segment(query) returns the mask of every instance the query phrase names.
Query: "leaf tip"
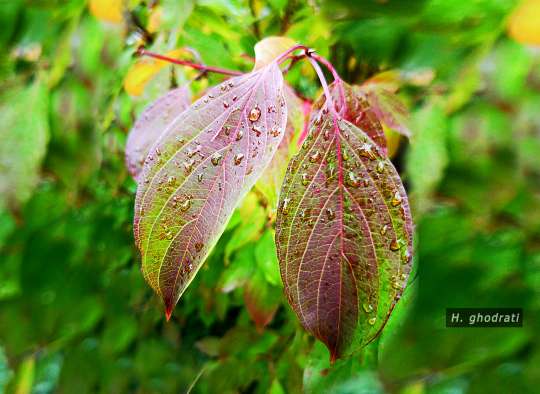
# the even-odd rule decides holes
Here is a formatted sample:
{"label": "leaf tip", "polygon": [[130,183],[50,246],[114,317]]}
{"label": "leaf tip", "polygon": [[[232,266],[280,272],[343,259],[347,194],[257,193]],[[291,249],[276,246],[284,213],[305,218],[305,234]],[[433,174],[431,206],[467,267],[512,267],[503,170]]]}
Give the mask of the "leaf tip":
{"label": "leaf tip", "polygon": [[173,306],[171,305],[167,305],[165,311],[165,313],[166,321],[169,322],[173,311]]}

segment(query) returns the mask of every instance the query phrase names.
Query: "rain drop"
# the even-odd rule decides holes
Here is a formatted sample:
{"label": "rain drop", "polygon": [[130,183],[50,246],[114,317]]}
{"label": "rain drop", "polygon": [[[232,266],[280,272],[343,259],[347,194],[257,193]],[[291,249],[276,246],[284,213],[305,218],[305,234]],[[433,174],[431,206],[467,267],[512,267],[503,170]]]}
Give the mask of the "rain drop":
{"label": "rain drop", "polygon": [[242,129],[240,129],[236,135],[235,141],[240,141],[243,137],[244,133]]}
{"label": "rain drop", "polygon": [[211,163],[215,166],[217,166],[222,158],[222,156],[221,154],[216,152],[211,157]]}
{"label": "rain drop", "polygon": [[348,186],[357,187],[360,185],[360,180],[356,175],[354,172],[350,171],[348,174],[347,181]]}
{"label": "rain drop", "polygon": [[301,179],[302,185],[306,186],[308,185],[310,181],[307,173],[303,173],[301,176]]}
{"label": "rain drop", "polygon": [[186,211],[190,208],[191,204],[191,199],[189,198],[180,204],[180,209],[185,212]]}
{"label": "rain drop", "polygon": [[333,220],[335,218],[335,214],[333,210],[329,208],[326,209],[326,214],[328,218],[328,220]]}
{"label": "rain drop", "polygon": [[236,165],[240,165],[244,157],[244,154],[240,153],[237,153],[234,157],[234,164]]}
{"label": "rain drop", "polygon": [[398,191],[397,191],[391,201],[391,205],[394,207],[396,207],[400,205],[402,201],[402,198]]}
{"label": "rain drop", "polygon": [[250,112],[248,118],[251,122],[255,122],[256,121],[260,118],[261,114],[261,109],[260,111],[259,107],[254,107]]}
{"label": "rain drop", "polygon": [[315,163],[319,161],[321,157],[321,155],[319,151],[315,151],[311,156],[310,154],[309,160],[311,163]]}
{"label": "rain drop", "polygon": [[286,216],[289,212],[289,208],[288,206],[290,199],[288,198],[284,198],[281,204],[280,210],[281,208],[281,213]]}
{"label": "rain drop", "polygon": [[373,306],[370,304],[366,303],[365,302],[362,306],[365,312],[367,313],[371,313],[373,310]]}

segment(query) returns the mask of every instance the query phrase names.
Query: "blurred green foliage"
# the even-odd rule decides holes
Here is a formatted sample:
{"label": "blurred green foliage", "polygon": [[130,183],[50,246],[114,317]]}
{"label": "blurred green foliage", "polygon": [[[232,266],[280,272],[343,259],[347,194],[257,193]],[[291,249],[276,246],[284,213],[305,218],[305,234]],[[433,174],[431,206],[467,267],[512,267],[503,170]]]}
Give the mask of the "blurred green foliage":
{"label": "blurred green foliage", "polygon": [[[296,393],[300,391],[334,393],[535,393],[540,385],[540,204],[540,58],[538,50],[516,42],[506,35],[506,21],[516,4],[514,0],[332,1],[243,0],[125,1],[117,16],[113,11],[120,1],[90,2],[111,18],[90,11],[86,1],[15,0],[0,3],[0,122],[0,370],[0,392],[31,393],[178,393],[190,389],[195,393]],[[302,330],[282,295],[271,224],[272,211],[251,195],[232,219],[224,236],[179,304],[171,322],[165,323],[161,304],[142,279],[131,227],[135,184],[124,168],[123,149],[127,133],[143,107],[173,86],[194,78],[194,72],[170,65],[155,74],[140,97],[130,97],[123,88],[124,77],[137,60],[134,53],[140,43],[159,53],[190,46],[206,64],[249,71],[254,43],[268,35],[288,35],[330,57],[346,81],[358,83],[380,71],[397,68],[402,78],[401,95],[413,112],[413,136],[410,143],[402,139],[394,160],[409,188],[416,225],[416,269],[408,289],[380,339],[355,358],[329,365],[327,350]],[[525,309],[523,329],[445,329],[445,307],[517,306]],[[288,72],[287,80],[308,98],[318,94],[319,86],[308,64],[300,64]],[[259,299],[274,317],[266,328],[256,327],[245,302],[250,299]],[[222,77],[211,75],[191,84],[195,95]]]}

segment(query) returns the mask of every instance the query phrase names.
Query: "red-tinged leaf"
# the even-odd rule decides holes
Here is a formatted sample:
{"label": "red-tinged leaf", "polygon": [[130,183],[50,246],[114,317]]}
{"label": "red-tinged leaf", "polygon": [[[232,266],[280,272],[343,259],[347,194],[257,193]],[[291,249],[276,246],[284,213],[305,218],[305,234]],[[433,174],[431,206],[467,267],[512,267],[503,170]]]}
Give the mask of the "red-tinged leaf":
{"label": "red-tinged leaf", "polygon": [[261,271],[255,271],[246,284],[244,288],[244,299],[249,315],[255,324],[258,331],[261,332],[272,320],[279,306],[280,296],[280,289],[267,283]]}
{"label": "red-tinged leaf", "polygon": [[[344,119],[336,119],[323,108],[320,118],[311,124],[310,132],[299,153],[291,160],[280,196],[276,227],[276,241],[282,279],[288,300],[306,329],[327,345],[333,359],[351,354],[373,340],[382,329],[405,286],[410,272],[412,244],[412,223],[407,196],[395,168],[373,141],[355,125]],[[318,102],[315,106],[321,109],[322,103]]]}
{"label": "red-tinged leaf", "polygon": [[388,90],[382,85],[374,83],[368,83],[370,84],[354,87],[355,91],[360,95],[364,95],[370,107],[379,120],[388,127],[407,137],[411,136],[409,125],[409,113],[406,107],[396,95]]}
{"label": "red-tinged leaf", "polygon": [[254,72],[233,78],[212,89],[174,120],[151,149],[139,178],[135,209],[134,233],[142,258],[142,269],[145,279],[162,298],[169,313],[192,280],[223,231],[235,207],[250,189],[272,158],[283,137],[287,114],[283,94],[283,77],[275,62]]}
{"label": "red-tinged leaf", "polygon": [[171,122],[186,109],[191,105],[191,94],[189,88],[185,87],[180,87],[170,91],[145,108],[135,123],[127,138],[125,153],[126,157],[126,163],[129,173],[136,179],[142,168],[145,159],[150,149]]}
{"label": "red-tinged leaf", "polygon": [[[377,116],[367,100],[364,93],[358,90],[358,87],[349,85],[342,81],[339,82],[342,84],[345,101],[345,109],[341,112],[340,99],[340,90],[338,84],[333,83],[329,86],[329,90],[335,103],[338,103],[337,111],[342,113],[343,118],[349,121],[359,128],[373,140],[386,156],[387,150],[386,138],[381,124]],[[322,116],[320,107],[326,103],[324,101],[318,100],[313,106],[311,120],[315,121]]]}
{"label": "red-tinged leaf", "polygon": [[303,102],[289,85],[284,84],[284,95],[287,108],[287,122],[285,130],[285,134],[274,157],[256,184],[256,188],[263,194],[267,201],[269,206],[273,208],[276,207],[279,190],[283,181],[287,166],[291,158],[297,151],[297,142],[304,124]]}

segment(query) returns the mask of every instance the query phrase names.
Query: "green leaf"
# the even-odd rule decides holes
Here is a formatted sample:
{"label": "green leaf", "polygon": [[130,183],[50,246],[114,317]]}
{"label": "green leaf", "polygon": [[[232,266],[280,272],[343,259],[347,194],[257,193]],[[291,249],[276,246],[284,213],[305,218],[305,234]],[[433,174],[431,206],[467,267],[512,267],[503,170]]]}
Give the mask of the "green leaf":
{"label": "green leaf", "polygon": [[41,163],[45,155],[49,134],[49,128],[47,115],[48,107],[48,97],[46,89],[40,81],[36,80],[33,84],[26,87],[17,86],[1,94],[0,119],[3,129],[0,133],[0,203],[5,204],[9,207],[14,208],[25,202],[30,196],[38,180]]}

